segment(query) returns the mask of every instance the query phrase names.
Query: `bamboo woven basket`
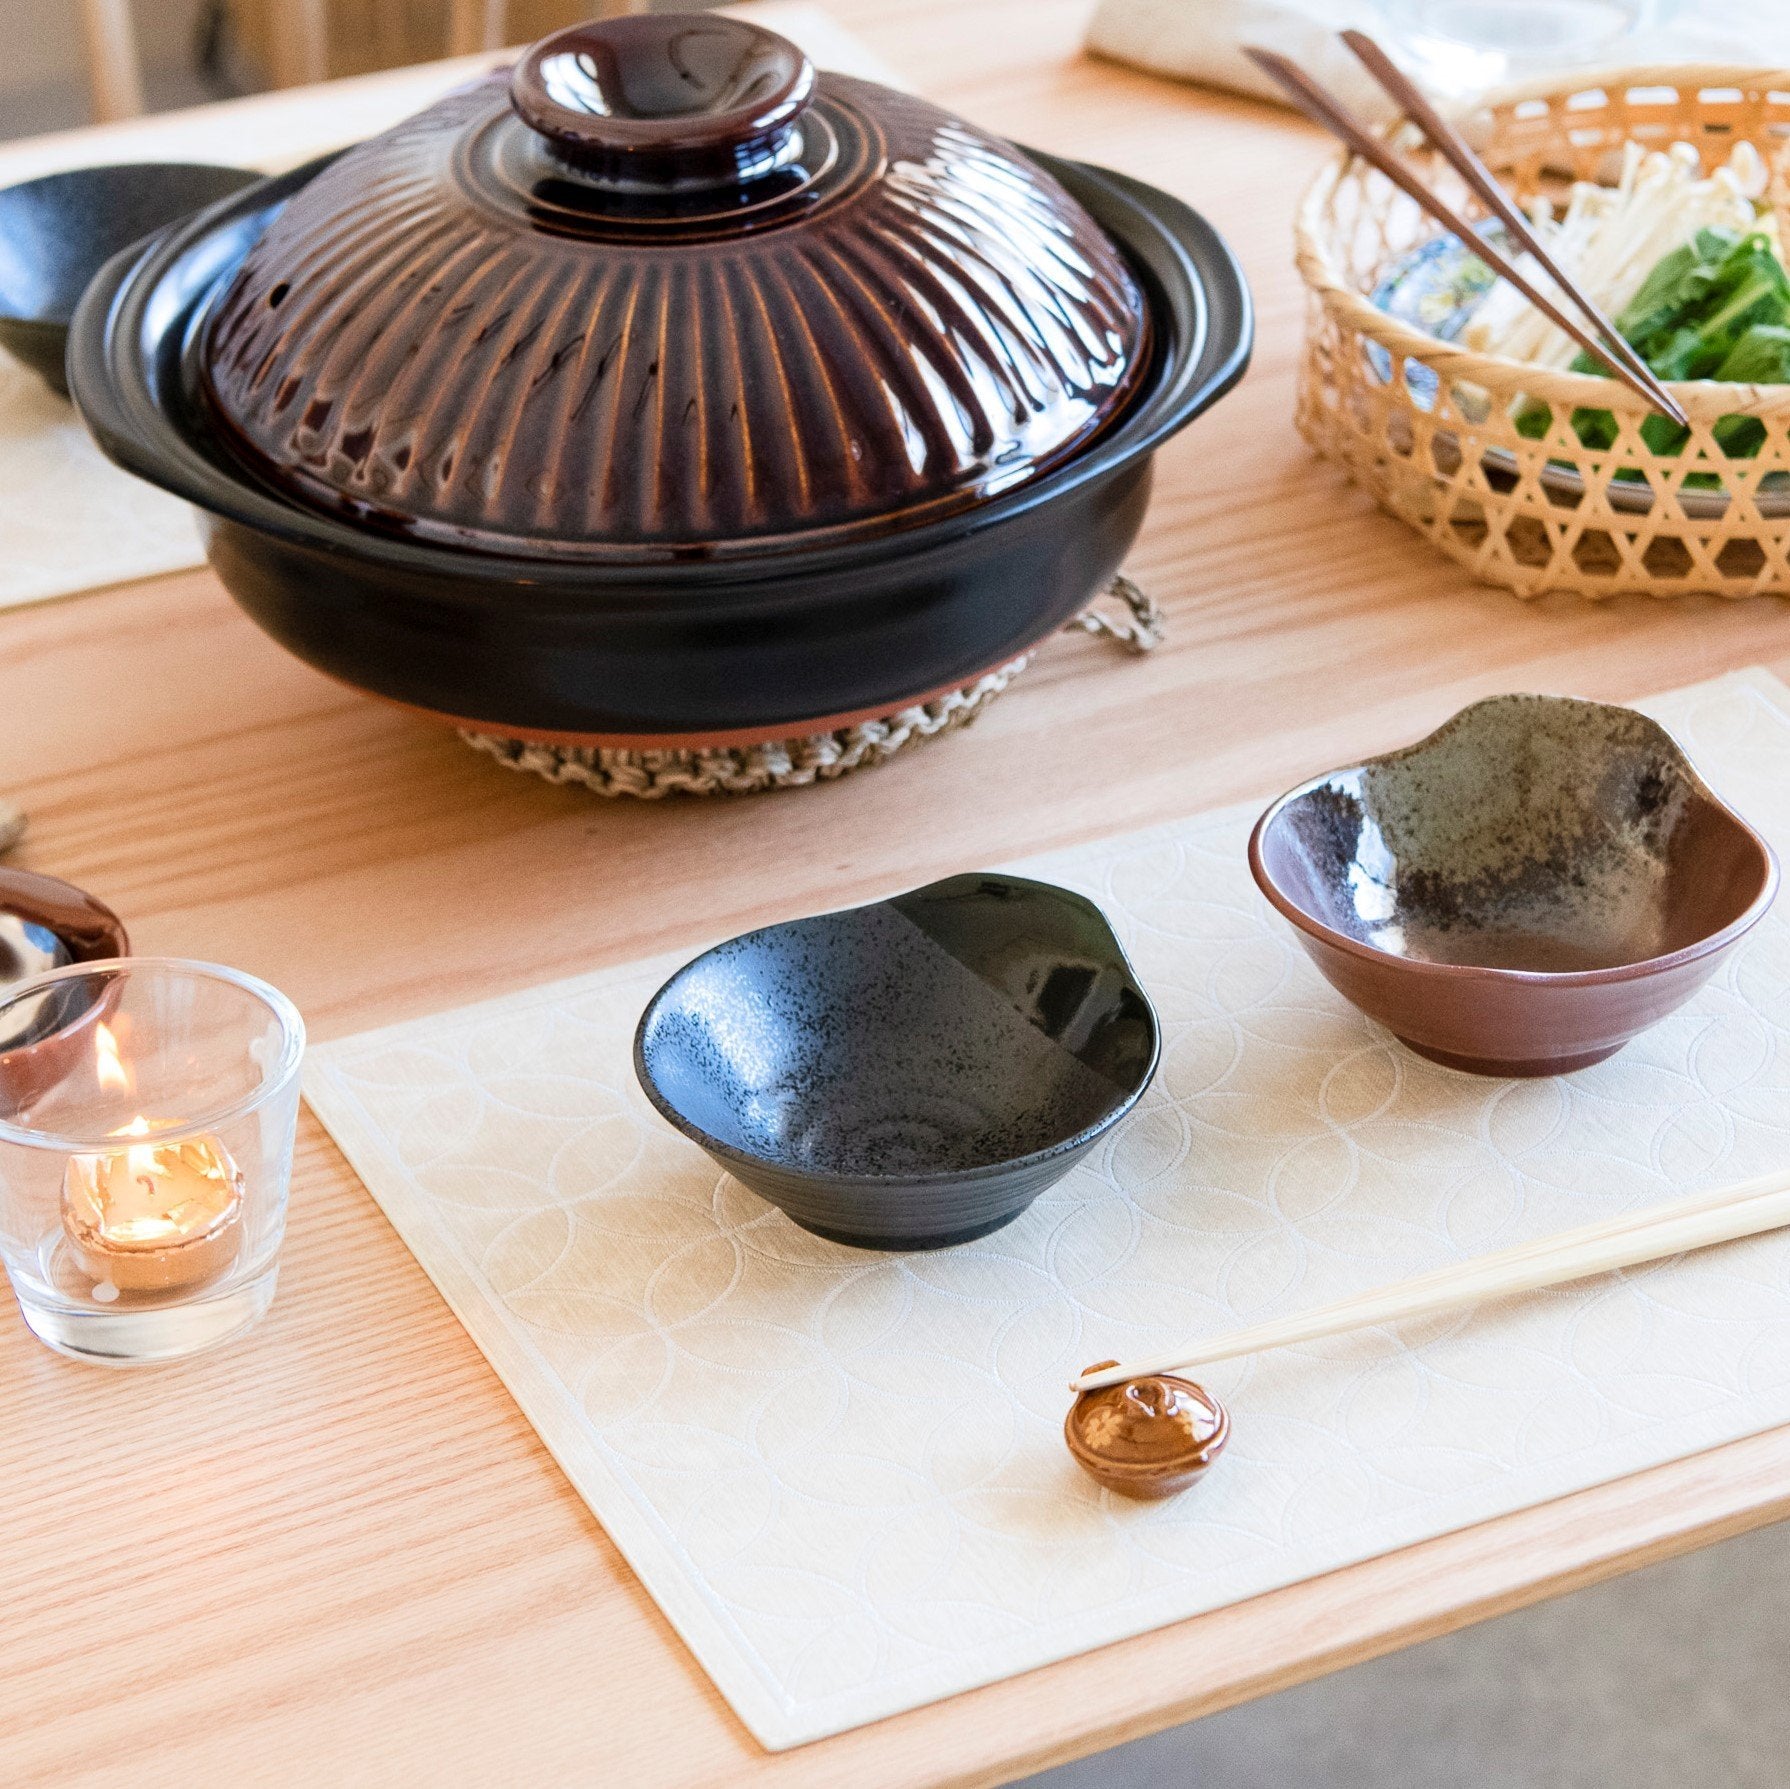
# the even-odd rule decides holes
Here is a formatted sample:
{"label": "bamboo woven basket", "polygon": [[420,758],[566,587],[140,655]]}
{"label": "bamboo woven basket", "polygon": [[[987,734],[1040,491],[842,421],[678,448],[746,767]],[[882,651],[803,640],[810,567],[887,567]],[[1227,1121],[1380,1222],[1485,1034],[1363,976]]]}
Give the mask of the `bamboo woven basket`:
{"label": "bamboo woven basket", "polygon": [[[1402,256],[1438,234],[1435,224],[1378,173],[1346,153],[1324,169],[1303,200],[1296,224],[1297,262],[1312,299],[1296,409],[1299,429],[1317,452],[1341,463],[1381,504],[1482,578],[1526,596],[1557,590],[1594,596],[1790,593],[1790,387],[1688,381],[1671,387],[1693,424],[1682,454],[1658,456],[1639,437],[1647,402],[1615,380],[1535,366],[1450,345],[1385,315],[1367,297]],[[1690,141],[1713,166],[1743,137],[1777,168],[1790,138],[1790,72],[1696,66],[1634,69],[1508,90],[1484,102],[1461,122],[1491,169],[1520,200],[1604,173],[1630,137],[1651,149]],[[1472,216],[1472,204],[1455,175],[1402,125],[1396,139],[1432,189]],[[1740,413],[1761,419],[1766,437],[1757,458],[1728,459],[1710,433],[1718,419]],[[1575,406],[1609,409],[1620,426],[1608,451],[1585,448],[1569,422]],[[1518,434],[1511,411],[1522,395],[1547,402],[1554,418],[1543,439]],[[1685,488],[1687,475],[1717,473],[1722,489]]]}

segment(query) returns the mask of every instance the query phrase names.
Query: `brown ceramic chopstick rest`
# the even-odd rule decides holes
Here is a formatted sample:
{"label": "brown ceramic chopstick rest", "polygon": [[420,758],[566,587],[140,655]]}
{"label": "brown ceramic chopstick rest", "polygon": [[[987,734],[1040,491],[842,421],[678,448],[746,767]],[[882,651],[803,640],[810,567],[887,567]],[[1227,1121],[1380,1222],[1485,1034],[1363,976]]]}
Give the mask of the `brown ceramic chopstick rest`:
{"label": "brown ceramic chopstick rest", "polygon": [[[1126,1380],[1120,1384],[1079,1394],[1065,1419],[1065,1439],[1073,1459],[1101,1485],[1131,1498],[1151,1500],[1169,1497],[1188,1487],[1207,1470],[1228,1441],[1230,1422],[1224,1406],[1201,1386],[1177,1375],[1162,1373]],[[1108,1359],[1083,1369],[1091,1374],[1118,1364]]]}

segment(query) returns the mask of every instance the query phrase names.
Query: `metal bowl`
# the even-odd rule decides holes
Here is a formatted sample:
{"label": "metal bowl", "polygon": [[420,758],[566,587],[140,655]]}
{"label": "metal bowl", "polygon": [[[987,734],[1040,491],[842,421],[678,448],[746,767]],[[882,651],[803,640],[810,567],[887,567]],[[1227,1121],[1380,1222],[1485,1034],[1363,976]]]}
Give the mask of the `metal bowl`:
{"label": "metal bowl", "polygon": [[[91,1027],[110,1010],[110,999],[102,992],[97,1000],[87,984],[65,983],[45,991],[23,1014],[16,1012],[0,1041],[0,1082],[19,1104],[27,1103],[55,1085],[92,1051]],[[0,868],[0,913],[59,939],[71,963],[80,964],[126,956],[129,946],[127,931],[115,912],[91,895],[56,877],[10,868]],[[12,965],[0,956],[0,974]]]}

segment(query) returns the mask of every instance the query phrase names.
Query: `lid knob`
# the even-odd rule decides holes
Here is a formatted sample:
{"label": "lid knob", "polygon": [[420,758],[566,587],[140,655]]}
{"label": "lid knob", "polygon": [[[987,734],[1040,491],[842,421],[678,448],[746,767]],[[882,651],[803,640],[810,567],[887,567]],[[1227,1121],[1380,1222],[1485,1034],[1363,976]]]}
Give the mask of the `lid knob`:
{"label": "lid knob", "polygon": [[815,68],[791,42],[759,26],[714,14],[640,14],[574,25],[540,41],[517,63],[511,79],[511,105],[527,124],[547,140],[554,155],[589,183],[620,192],[663,192],[747,183],[788,163],[801,149],[795,122],[814,96]]}

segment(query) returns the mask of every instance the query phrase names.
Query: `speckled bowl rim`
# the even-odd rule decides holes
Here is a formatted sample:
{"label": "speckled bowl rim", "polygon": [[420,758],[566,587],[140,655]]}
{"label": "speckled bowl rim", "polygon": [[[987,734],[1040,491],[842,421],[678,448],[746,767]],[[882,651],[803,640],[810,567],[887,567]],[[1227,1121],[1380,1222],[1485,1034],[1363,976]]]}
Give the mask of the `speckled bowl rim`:
{"label": "speckled bowl rim", "polygon": [[[1532,692],[1510,692],[1474,700],[1414,744],[1324,771],[1282,794],[1257,820],[1248,843],[1248,862],[1257,886],[1277,911],[1300,931],[1346,955],[1415,976],[1508,986],[1585,987],[1615,984],[1661,973],[1722,950],[1743,936],[1761,920],[1777,895],[1780,871],[1776,853],[1762,834],[1711,788],[1669,729],[1650,717],[1624,705]],[[1335,929],[1297,905],[1274,880],[1264,862],[1263,841],[1283,812],[1294,802],[1343,774],[1395,763],[1423,752],[1477,711],[1515,700],[1531,700],[1593,708],[1637,718],[1657,734],[1696,789],[1763,853],[1766,871],[1758,894],[1742,913],[1719,930],[1671,952],[1595,970],[1548,971],[1446,963],[1400,956],[1365,943]]]}
{"label": "speckled bowl rim", "polygon": [[[636,1080],[655,1109],[682,1134],[719,1159],[786,1175],[824,1188],[841,1187],[869,1190],[904,1187],[945,1187],[1007,1177],[1024,1168],[1045,1163],[1088,1146],[1133,1110],[1155,1078],[1163,1049],[1160,1017],[1107,916],[1093,900],[1061,885],[1000,872],[968,871],[946,876],[884,898],[756,928],[711,946],[675,970],[648,1002],[635,1029],[632,1056]],[[1117,958],[1150,1023],[1151,1045],[1149,1060],[1132,1088],[1109,1113],[1067,1138],[1035,1151],[970,1168],[934,1170],[922,1173],[866,1174],[801,1166],[744,1150],[715,1137],[685,1117],[664,1098],[645,1062],[643,1043],[649,1024],[672,991],[689,972],[719,952],[812,919],[833,918],[887,905],[904,894],[915,894],[961,875],[973,875],[1014,887],[1043,889],[1072,901],[1098,917],[1112,939]]]}

